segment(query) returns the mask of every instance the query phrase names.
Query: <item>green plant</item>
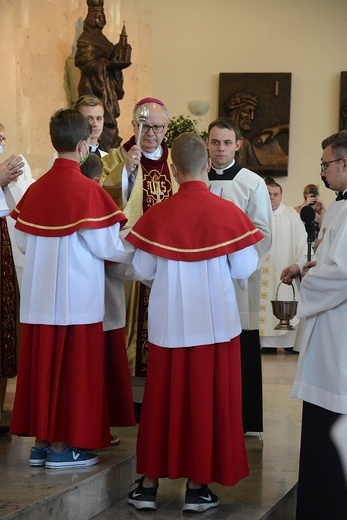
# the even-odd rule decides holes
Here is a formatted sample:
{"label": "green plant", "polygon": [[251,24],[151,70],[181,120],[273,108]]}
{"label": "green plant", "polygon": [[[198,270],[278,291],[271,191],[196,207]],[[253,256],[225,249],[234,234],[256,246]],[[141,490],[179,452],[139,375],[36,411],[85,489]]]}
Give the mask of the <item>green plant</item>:
{"label": "green plant", "polygon": [[168,130],[165,136],[166,142],[170,148],[174,139],[179,135],[184,132],[194,132],[199,135],[205,140],[206,140],[208,134],[206,130],[199,131],[197,126],[199,121],[192,119],[188,116],[179,115],[179,116],[171,118],[169,122]]}

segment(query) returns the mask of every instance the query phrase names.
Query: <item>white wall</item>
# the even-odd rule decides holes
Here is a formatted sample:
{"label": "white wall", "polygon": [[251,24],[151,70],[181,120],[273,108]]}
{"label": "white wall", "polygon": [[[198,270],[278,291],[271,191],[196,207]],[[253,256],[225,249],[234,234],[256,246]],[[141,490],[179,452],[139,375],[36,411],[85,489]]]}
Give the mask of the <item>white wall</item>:
{"label": "white wall", "polygon": [[[323,3],[312,0],[213,0],[104,0],[107,23],[103,33],[115,44],[118,40],[124,20],[133,50],[131,67],[124,71],[125,98],[121,103],[121,116],[118,121],[121,136],[126,139],[130,133],[131,108],[139,98],[150,95],[162,98],[168,105],[171,115],[188,114],[187,101],[198,98],[210,100],[211,109],[202,119],[200,128],[206,128],[209,122],[217,116],[219,72],[292,72],[292,88],[289,169],[289,177],[279,179],[284,187],[284,201],[293,206],[301,201],[303,186],[309,182],[319,183],[324,200],[328,202],[332,197],[319,180],[320,144],[323,138],[338,130],[338,113],[340,72],[347,70],[346,39],[347,1],[333,0]],[[66,59],[71,55],[76,37],[87,12],[86,0],[0,0],[1,106],[0,119],[5,125],[8,138],[8,151],[22,152],[29,161],[36,177],[43,173],[52,152],[48,133],[49,118],[55,110],[67,104],[67,96],[64,88]]]}
{"label": "white wall", "polygon": [[322,3],[315,0],[264,0],[260,2],[251,0],[174,0],[153,0],[153,93],[167,100],[172,115],[189,114],[187,102],[193,99],[208,99],[211,103],[211,110],[202,118],[201,127],[206,128],[209,122],[218,116],[219,72],[292,72],[289,172],[288,178],[278,178],[284,189],[284,201],[291,205],[301,202],[303,186],[310,182],[319,183],[324,200],[330,201],[333,195],[325,189],[320,179],[321,140],[338,130],[338,113],[340,72],[347,69],[347,35],[346,31],[347,5],[346,0],[332,0]]}

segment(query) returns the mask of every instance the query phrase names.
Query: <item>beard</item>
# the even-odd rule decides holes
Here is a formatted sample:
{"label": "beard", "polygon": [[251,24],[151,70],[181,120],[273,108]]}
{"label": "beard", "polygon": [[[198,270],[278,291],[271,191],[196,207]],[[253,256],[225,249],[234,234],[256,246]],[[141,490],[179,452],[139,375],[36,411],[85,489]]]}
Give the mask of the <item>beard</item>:
{"label": "beard", "polygon": [[329,189],[331,189],[331,188],[325,176],[321,176],[321,178],[325,186]]}

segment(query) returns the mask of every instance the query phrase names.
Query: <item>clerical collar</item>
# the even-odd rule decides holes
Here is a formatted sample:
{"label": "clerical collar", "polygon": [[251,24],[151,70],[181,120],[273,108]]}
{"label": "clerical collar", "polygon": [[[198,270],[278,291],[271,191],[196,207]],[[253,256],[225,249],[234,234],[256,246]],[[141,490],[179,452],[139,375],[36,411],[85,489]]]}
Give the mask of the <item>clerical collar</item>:
{"label": "clerical collar", "polygon": [[215,171],[217,175],[223,175],[225,170],[229,169],[230,168],[234,165],[235,161],[235,158],[229,165],[222,169],[219,169],[212,165],[212,166]]}
{"label": "clerical collar", "polygon": [[163,149],[161,145],[160,144],[154,152],[147,153],[149,152],[142,151],[142,154],[146,157],[153,160],[158,160],[162,157],[163,151]]}
{"label": "clerical collar", "polygon": [[216,171],[214,167],[212,166],[208,174],[208,179],[211,181],[229,181],[233,180],[242,169],[243,167],[240,165],[235,161],[233,161],[228,167],[222,170],[220,170],[220,169]]}

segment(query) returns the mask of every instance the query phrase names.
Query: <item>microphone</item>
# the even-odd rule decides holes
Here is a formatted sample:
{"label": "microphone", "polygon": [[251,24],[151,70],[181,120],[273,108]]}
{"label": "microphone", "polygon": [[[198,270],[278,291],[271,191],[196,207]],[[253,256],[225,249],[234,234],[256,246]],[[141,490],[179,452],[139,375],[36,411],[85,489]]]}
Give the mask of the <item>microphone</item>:
{"label": "microphone", "polygon": [[310,206],[305,206],[301,209],[300,214],[300,218],[304,223],[307,230],[307,227],[311,228],[315,223],[315,213],[314,209]]}
{"label": "microphone", "polygon": [[300,217],[304,224],[308,237],[307,236],[308,249],[307,260],[310,261],[311,259],[311,245],[315,240],[315,219],[316,215],[314,209],[310,206],[304,206],[300,212]]}

